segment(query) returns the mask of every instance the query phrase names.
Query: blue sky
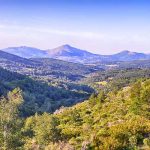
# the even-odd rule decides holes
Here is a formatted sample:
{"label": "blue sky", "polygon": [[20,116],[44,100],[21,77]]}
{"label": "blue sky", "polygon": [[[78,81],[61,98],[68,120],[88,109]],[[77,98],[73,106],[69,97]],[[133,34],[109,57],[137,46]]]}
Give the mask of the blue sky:
{"label": "blue sky", "polygon": [[5,48],[5,47],[26,45],[27,46],[37,47],[43,49],[49,49],[65,44],[69,44],[75,47],[88,50],[94,53],[105,54],[110,54],[118,52],[124,50],[128,50],[140,52],[150,53],[150,0],[0,0],[0,48]]}

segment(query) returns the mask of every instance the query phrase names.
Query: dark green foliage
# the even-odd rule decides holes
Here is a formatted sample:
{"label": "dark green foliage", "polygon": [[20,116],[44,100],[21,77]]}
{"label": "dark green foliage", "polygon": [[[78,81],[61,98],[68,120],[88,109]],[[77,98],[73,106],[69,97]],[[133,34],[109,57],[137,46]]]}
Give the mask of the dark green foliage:
{"label": "dark green foliage", "polygon": [[67,88],[63,87],[48,85],[46,82],[42,81],[34,80],[30,78],[23,75],[21,75],[17,73],[13,73],[0,68],[0,95],[5,95],[8,91],[13,89],[17,87],[21,87],[20,88],[23,92],[24,103],[21,109],[22,115],[25,116],[29,116],[35,114],[35,112],[41,113],[46,111],[47,112],[53,112],[57,109],[62,106],[69,106],[77,103],[78,102],[82,101],[89,96],[89,95],[93,90],[87,86],[77,85],[76,87],[75,84],[71,84],[66,87]]}

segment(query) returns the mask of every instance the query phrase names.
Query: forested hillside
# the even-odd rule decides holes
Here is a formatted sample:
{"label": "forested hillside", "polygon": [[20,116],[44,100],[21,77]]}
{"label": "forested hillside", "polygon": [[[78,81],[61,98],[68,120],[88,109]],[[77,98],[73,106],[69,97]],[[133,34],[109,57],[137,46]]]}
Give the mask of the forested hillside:
{"label": "forested hillside", "polygon": [[74,84],[70,85],[68,82],[68,85],[62,87],[58,85],[57,86],[53,86],[43,81],[35,80],[32,79],[26,76],[15,73],[10,72],[1,68],[0,69],[0,95],[6,95],[8,91],[12,90],[15,88],[19,87],[23,92],[24,103],[21,109],[22,115],[25,116],[33,115],[36,112],[42,113],[43,112],[53,112],[57,109],[62,106],[70,106],[87,98],[93,91],[93,89],[87,86]]}
{"label": "forested hillside", "polygon": [[[129,87],[125,87],[116,93],[111,91],[105,94],[105,91],[101,91],[96,95],[92,95],[90,99],[71,108],[64,109],[59,113],[51,115],[45,113],[39,116],[37,114],[33,117],[27,118],[25,124],[25,133],[31,133],[33,134],[28,134],[27,139],[30,138],[25,145],[30,147],[33,146],[33,142],[41,147],[41,149],[47,149],[51,150],[58,149],[65,149],[70,150],[81,149],[106,150],[139,149],[149,149],[150,143],[149,135],[150,131],[150,113],[149,111],[150,107],[149,103],[150,97],[150,80],[143,81],[139,81],[133,84]],[[43,130],[43,126],[45,127]]]}
{"label": "forested hillside", "polygon": [[115,69],[111,70],[99,71],[96,72],[86,76],[87,77],[83,79],[79,82],[90,85],[92,87],[97,90],[101,89],[114,90],[118,90],[122,87],[127,86],[131,83],[135,83],[134,82],[141,78],[144,79],[149,79],[150,77],[150,69],[136,69],[132,68],[134,69]]}
{"label": "forested hillside", "polygon": [[[86,101],[69,108],[63,108],[53,114],[44,113],[40,115],[36,114],[30,117],[23,120],[19,118],[18,113],[19,106],[23,103],[20,90],[16,89],[8,94],[6,98],[1,98],[0,106],[2,111],[0,111],[0,116],[2,121],[0,125],[0,144],[2,149],[15,149],[36,150],[34,149],[43,150],[111,150],[124,150],[122,149],[131,150],[138,150],[143,149],[148,150],[150,147],[150,110],[149,112],[150,107],[149,103],[150,99],[150,79],[142,79],[144,80],[139,80],[129,86],[123,87],[118,91],[110,91],[100,90],[100,93],[94,94]],[[2,133],[7,132],[6,136]],[[10,116],[8,118],[4,116]],[[7,130],[3,127],[7,127]]]}
{"label": "forested hillside", "polygon": [[135,67],[105,68],[101,70],[101,66],[76,64],[58,60],[45,58],[32,59],[28,60],[20,58],[22,62],[13,62],[13,60],[1,59],[1,64],[6,64],[6,68],[14,71],[18,69],[18,67],[25,68],[25,70],[21,69],[21,74],[0,68],[0,136],[0,149],[9,150],[78,150],[146,150],[150,149],[150,97],[150,71],[149,67],[142,67],[144,63],[138,68],[135,64]]}
{"label": "forested hillside", "polygon": [[150,150],[150,0],[0,0],[0,150]]}

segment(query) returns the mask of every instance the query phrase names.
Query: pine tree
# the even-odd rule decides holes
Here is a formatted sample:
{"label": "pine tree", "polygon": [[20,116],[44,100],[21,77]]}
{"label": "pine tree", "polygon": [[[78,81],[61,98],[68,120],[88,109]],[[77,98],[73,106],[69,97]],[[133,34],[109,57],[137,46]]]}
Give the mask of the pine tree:
{"label": "pine tree", "polygon": [[18,143],[20,146],[19,140],[18,140],[20,135],[19,134],[20,130],[17,129],[20,127],[20,121],[18,117],[18,109],[21,104],[22,104],[23,100],[22,95],[21,97],[21,92],[19,88],[15,88],[11,93],[10,91],[5,99],[5,97],[1,97],[0,102],[0,149],[6,150],[11,149],[15,149],[16,145],[18,148]]}

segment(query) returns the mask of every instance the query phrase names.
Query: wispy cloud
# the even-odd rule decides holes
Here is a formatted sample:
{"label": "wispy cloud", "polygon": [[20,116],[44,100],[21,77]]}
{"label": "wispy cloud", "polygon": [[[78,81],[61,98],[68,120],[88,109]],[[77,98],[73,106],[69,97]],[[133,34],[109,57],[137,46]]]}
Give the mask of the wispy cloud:
{"label": "wispy cloud", "polygon": [[[78,46],[79,47],[83,47],[83,49],[97,49],[101,50],[105,49],[106,51],[102,53],[108,53],[108,54],[115,49],[122,50],[122,49],[137,50],[141,51],[141,49],[145,48],[145,52],[148,52],[150,44],[149,43],[150,35],[150,31],[145,32],[142,30],[137,33],[135,31],[129,32],[122,31],[118,32],[113,31],[109,30],[104,32],[100,32],[82,31],[77,31],[65,30],[55,29],[51,27],[44,26],[42,27],[34,26],[29,26],[5,23],[6,24],[2,23],[0,25],[0,38],[1,44],[0,42],[1,48],[3,44],[4,46],[2,47],[7,47],[7,45],[17,44],[18,45],[24,45],[24,44],[42,47],[46,48],[50,46],[52,47],[55,46],[59,45],[61,43],[65,43],[74,44]],[[99,51],[95,51],[95,53],[100,53]]]}
{"label": "wispy cloud", "polygon": [[18,30],[20,30],[22,32],[37,32],[47,34],[53,34],[67,36],[73,36],[87,38],[93,38],[97,39],[104,38],[105,35],[103,34],[99,34],[92,32],[88,31],[90,32],[78,31],[69,31],[54,29],[49,28],[45,27],[47,28],[35,27],[26,26],[12,25],[0,24],[0,29]]}

